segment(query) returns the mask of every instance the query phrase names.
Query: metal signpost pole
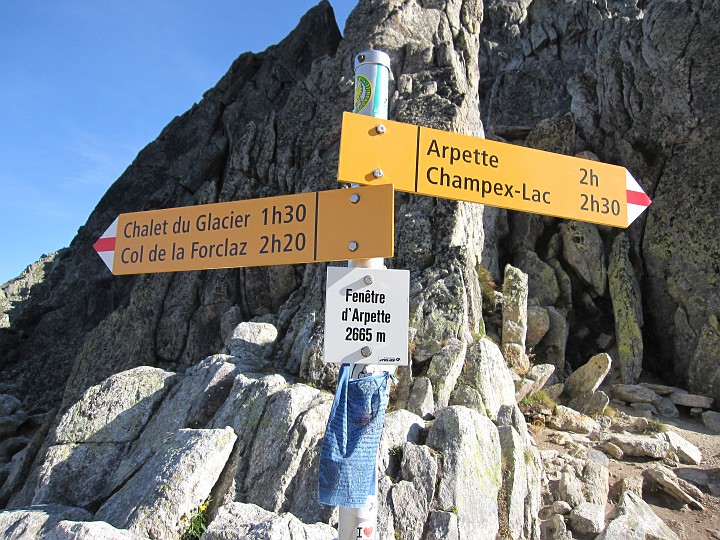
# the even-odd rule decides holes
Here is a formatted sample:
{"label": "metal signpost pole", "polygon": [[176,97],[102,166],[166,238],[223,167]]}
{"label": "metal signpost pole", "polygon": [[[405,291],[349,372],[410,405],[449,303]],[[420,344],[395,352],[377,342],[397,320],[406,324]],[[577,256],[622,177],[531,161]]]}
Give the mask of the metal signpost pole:
{"label": "metal signpost pole", "polygon": [[[384,51],[368,50],[357,54],[354,61],[355,83],[355,97],[354,112],[384,120],[388,119],[388,100],[390,65],[390,58]],[[338,540],[377,539],[377,478],[375,474],[374,494],[368,496],[365,508],[339,507]],[[372,258],[360,260],[348,260],[348,267],[385,269],[384,258]],[[376,365],[354,364],[350,378],[359,378],[380,373],[381,367]],[[384,127],[380,122],[375,129],[380,136],[384,131]],[[379,179],[384,173],[379,169],[372,173]]]}

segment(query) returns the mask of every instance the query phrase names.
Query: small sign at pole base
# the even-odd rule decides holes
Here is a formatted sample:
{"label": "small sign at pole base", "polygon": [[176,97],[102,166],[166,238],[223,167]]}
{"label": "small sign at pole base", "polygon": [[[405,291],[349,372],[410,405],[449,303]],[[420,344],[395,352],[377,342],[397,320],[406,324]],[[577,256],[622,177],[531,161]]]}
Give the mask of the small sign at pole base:
{"label": "small sign at pole base", "polygon": [[325,338],[325,363],[373,364],[399,366],[408,364],[409,296],[409,270],[400,270],[328,267],[327,272]]}

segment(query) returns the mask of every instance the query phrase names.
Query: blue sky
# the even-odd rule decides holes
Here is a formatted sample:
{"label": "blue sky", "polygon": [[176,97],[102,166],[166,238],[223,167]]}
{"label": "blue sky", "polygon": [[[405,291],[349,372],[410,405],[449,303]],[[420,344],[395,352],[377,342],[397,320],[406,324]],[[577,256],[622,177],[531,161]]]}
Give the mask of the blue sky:
{"label": "blue sky", "polygon": [[[25,267],[47,253],[68,246],[101,197],[147,143],[151,142],[175,116],[183,113],[223,76],[235,58],[246,51],[259,52],[283,39],[318,0],[49,0],[19,1],[7,0],[0,2],[0,224],[0,285],[20,274]],[[357,0],[330,0],[341,30]]]}

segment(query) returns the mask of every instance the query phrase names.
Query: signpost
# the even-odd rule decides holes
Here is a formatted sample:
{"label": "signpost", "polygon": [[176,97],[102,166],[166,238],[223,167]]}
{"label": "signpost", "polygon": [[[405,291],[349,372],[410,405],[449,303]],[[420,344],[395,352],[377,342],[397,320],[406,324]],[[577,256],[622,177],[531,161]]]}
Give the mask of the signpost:
{"label": "signpost", "polygon": [[[354,112],[377,125],[379,120],[387,120],[388,110],[388,90],[390,75],[390,59],[386,53],[374,50],[367,50],[356,55],[354,61],[354,72],[355,94]],[[368,495],[364,508],[339,507],[338,528],[338,540],[377,539],[377,477],[374,473],[372,494]],[[383,371],[379,365],[357,363],[352,366],[351,378],[357,379],[374,375]],[[352,268],[375,269],[385,269],[384,259],[377,256],[369,259],[348,261],[348,266]],[[394,366],[387,366],[386,371],[394,373]],[[407,329],[403,333],[407,340]],[[371,159],[368,154],[365,159]]]}
{"label": "signpost", "polygon": [[630,224],[652,203],[630,173],[623,167],[409,124],[385,120],[379,125],[378,121],[361,115],[345,113],[343,119],[338,176],[339,181],[370,185],[391,183],[400,191],[479,203],[516,210],[624,228]]}
{"label": "signpost", "polygon": [[113,274],[117,275],[318,262],[392,255],[394,244],[394,191],[391,185],[307,193],[267,198],[121,214],[96,243],[94,247]]}
{"label": "signpost", "polygon": [[[409,271],[384,269],[384,257],[394,256],[394,190],[477,203],[624,228],[628,226],[652,203],[634,178],[622,167],[387,120],[389,56],[373,50],[357,54],[355,65],[355,113],[344,113],[337,180],[355,185],[347,189],[121,214],[93,246],[114,275],[166,272],[348,260],[348,268],[329,267],[326,292],[325,362],[352,364],[350,378],[355,380],[408,364]],[[338,540],[377,539],[377,480],[376,475],[363,508],[339,506]]]}

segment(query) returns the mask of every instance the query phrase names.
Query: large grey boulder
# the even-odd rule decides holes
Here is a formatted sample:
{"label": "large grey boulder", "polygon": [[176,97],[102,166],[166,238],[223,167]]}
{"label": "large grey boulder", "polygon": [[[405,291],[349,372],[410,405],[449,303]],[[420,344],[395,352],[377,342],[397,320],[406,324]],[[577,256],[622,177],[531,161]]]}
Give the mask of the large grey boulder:
{"label": "large grey boulder", "polygon": [[549,265],[540,259],[538,255],[532,251],[523,250],[516,254],[514,263],[516,267],[527,275],[528,285],[528,298],[536,301],[540,306],[555,305],[558,300],[560,293],[556,275],[554,269]]}
{"label": "large grey boulder", "polygon": [[113,474],[143,430],[158,406],[176,380],[178,376],[156,368],[140,367],[113,376],[100,384],[89,388],[78,402],[68,409],[49,438],[50,443],[38,472],[37,486],[32,500],[33,504],[57,503],[72,506],[88,507],[111,494],[119,485]]}
{"label": "large grey boulder", "polygon": [[674,391],[667,396],[674,404],[688,407],[708,409],[712,407],[714,399],[711,397],[689,393],[685,391]]}
{"label": "large grey boulder", "polygon": [[3,538],[9,540],[20,540],[26,538],[38,538],[43,530],[47,530],[63,520],[92,520],[92,514],[81,509],[59,505],[38,505],[40,506],[9,510],[0,512],[0,532]]}
{"label": "large grey boulder", "polygon": [[635,385],[616,384],[612,386],[611,393],[613,398],[630,403],[659,403],[661,399],[657,393],[651,389],[643,386]]}
{"label": "large grey boulder", "polygon": [[607,272],[605,252],[602,240],[596,226],[590,223],[572,221],[563,225],[560,229],[563,242],[563,255],[570,266],[584,283],[588,285],[597,296],[601,296],[605,293],[607,277]]}
{"label": "large grey boulder", "polygon": [[572,373],[565,382],[564,393],[566,397],[570,400],[583,396],[588,396],[595,392],[607,375],[612,365],[612,359],[607,353],[601,353],[594,356]]}
{"label": "large grey boulder", "polygon": [[505,502],[505,507],[500,509],[499,516],[501,527],[509,532],[509,537],[514,539],[538,537],[539,533],[538,524],[536,516],[540,506],[540,487],[542,480],[542,467],[539,452],[526,432],[522,434],[512,425],[500,425],[498,431],[502,452],[503,473],[502,498]]}
{"label": "large grey boulder", "polygon": [[567,530],[567,525],[562,515],[554,514],[551,518],[546,520],[541,523],[541,538],[551,540],[573,540],[573,536],[571,532]]}
{"label": "large grey boulder", "polygon": [[586,496],[587,502],[595,504],[602,508],[606,506],[608,498],[609,486],[609,470],[608,472],[609,461],[607,457],[602,453],[596,450],[589,450],[582,474],[582,479],[584,486],[584,492]]}
{"label": "large grey boulder", "polygon": [[425,422],[421,417],[403,409],[389,411],[385,417],[385,422],[378,450],[378,461],[380,470],[388,474],[392,474],[390,467],[390,458],[399,448],[403,448],[406,443],[410,443],[419,444],[425,433]]}
{"label": "large grey boulder", "polygon": [[703,458],[702,454],[699,448],[674,431],[668,430],[662,434],[670,445],[672,449],[677,456],[681,463],[693,465],[699,465]]}
{"label": "large grey boulder", "polygon": [[49,448],[38,471],[39,482],[34,492],[33,505],[56,503],[84,507],[90,507],[103,497],[108,497],[117,486],[111,481],[110,474],[111,467],[121,462],[130,449],[130,443],[107,443],[71,444],[55,445]]}
{"label": "large grey boulder", "polygon": [[238,435],[253,438],[252,444],[244,472],[238,466],[236,477],[244,473],[244,481],[241,488],[247,500],[273,512],[288,511],[308,523],[316,521],[327,520],[329,508],[317,503],[317,476],[320,447],[330,413],[332,399],[330,395],[305,385],[295,384],[273,394],[268,400],[257,430],[254,434],[245,432]]}
{"label": "large grey boulder", "polygon": [[639,496],[633,492],[628,490],[621,495],[617,506],[610,516],[611,520],[603,532],[595,540],[645,540],[649,538],[656,538],[660,540],[679,540],[677,535],[655,514],[647,503]]}
{"label": "large grey boulder", "polygon": [[243,322],[237,325],[224,340],[225,347],[230,354],[241,359],[247,359],[262,358],[268,356],[272,351],[271,346],[276,342],[278,335],[278,329],[272,324],[264,322],[250,322]]}
{"label": "large grey boulder", "polygon": [[508,365],[524,372],[529,366],[529,361],[525,349],[525,341],[527,329],[528,275],[511,265],[506,265],[503,284],[502,333],[501,351]]}
{"label": "large grey boulder", "polygon": [[501,406],[506,405],[511,406],[515,404],[515,389],[513,381],[500,349],[490,339],[484,338],[471,346],[466,357],[464,372],[458,381],[451,404],[465,404],[471,406],[479,405],[481,410],[485,410],[492,419],[496,418]]}
{"label": "large grey boulder", "polygon": [[174,386],[163,400],[156,408],[152,417],[142,431],[125,458],[120,462],[113,465],[108,475],[113,485],[120,486],[152,457],[157,453],[167,438],[171,434],[180,429],[206,427],[210,418],[225,400],[234,379],[236,366],[228,362],[229,357],[222,355],[214,355],[203,360],[178,377]]}
{"label": "large grey boulder", "polygon": [[687,504],[691,508],[702,511],[706,509],[699,500],[703,495],[701,491],[690,483],[678,478],[672,470],[661,465],[656,465],[645,470],[644,474],[651,480],[663,491],[683,504]]}
{"label": "large grey boulder", "polygon": [[216,430],[179,430],[159,449],[158,454],[144,465],[122,488],[111,496],[98,510],[96,517],[119,528],[128,529],[138,534],[160,540],[177,538],[186,527],[183,518],[191,515],[208,497],[225,465],[237,438],[230,427]]}
{"label": "large grey boulder", "polygon": [[550,328],[550,320],[548,312],[544,307],[529,305],[527,309],[527,319],[528,323],[526,337],[526,346],[529,350],[534,348],[544,337]]}
{"label": "large grey boulder", "polygon": [[600,427],[598,423],[592,418],[570,408],[561,405],[557,405],[554,414],[548,422],[549,426],[556,430],[568,431],[576,433],[589,434],[599,431]]}
{"label": "large grey boulder", "polygon": [[433,388],[431,380],[426,377],[419,377],[414,379],[411,391],[406,406],[407,410],[422,417],[427,417],[433,414],[436,408],[433,396]]}
{"label": "large grey boulder", "polygon": [[446,407],[449,403],[451,394],[463,369],[465,362],[465,358],[467,351],[467,344],[464,340],[452,339],[432,358],[427,374],[427,378],[431,381],[434,399],[434,406],[439,409]]}
{"label": "large grey boulder", "polygon": [[670,444],[663,438],[659,438],[639,435],[619,434],[614,434],[608,441],[621,449],[624,454],[637,457],[649,457],[657,459],[663,459],[668,456],[670,449]]}
{"label": "large grey boulder", "polygon": [[598,390],[590,394],[583,394],[572,400],[568,404],[569,407],[589,416],[593,417],[603,415],[610,401],[609,397],[602,391]]}
{"label": "large grey boulder", "polygon": [[431,512],[426,529],[426,540],[461,540],[458,520],[458,516],[454,513],[450,511],[442,511]]}
{"label": "large grey boulder", "polygon": [[110,377],[97,386],[92,387],[85,392],[80,400],[70,407],[60,420],[54,434],[55,443],[117,443],[133,441],[138,437],[159,403],[177,379],[176,375],[157,368],[147,367],[139,367]]}
{"label": "large grey boulder", "polygon": [[566,361],[565,356],[569,333],[569,324],[567,318],[567,314],[564,310],[553,307],[547,307],[547,311],[549,319],[549,329],[535,349],[537,356],[543,358],[545,362],[554,365],[559,377],[564,378]]}
{"label": "large grey boulder", "polygon": [[583,484],[574,469],[570,467],[566,467],[561,473],[557,486],[557,490],[558,500],[566,502],[571,507],[575,507],[587,501],[583,489]]}
{"label": "large grey boulder", "polygon": [[622,382],[626,384],[635,384],[642,370],[643,352],[643,341],[641,329],[643,325],[642,300],[640,293],[640,286],[630,261],[630,243],[626,235],[621,233],[615,239],[613,243],[608,272],[610,295],[612,300],[615,325],[615,333],[619,355],[617,364]]}
{"label": "large grey boulder", "polygon": [[250,540],[333,540],[337,537],[337,530],[324,523],[305,524],[290,513],[276,514],[255,505],[235,502],[221,507],[212,522],[202,536],[203,540],[235,540],[239,538]]}
{"label": "large grey boulder", "polygon": [[256,504],[272,512],[289,511],[305,522],[324,521],[329,519],[332,509],[317,502],[317,471],[320,446],[332,403],[332,396],[306,385],[292,383],[290,379],[277,374],[270,375],[238,373],[227,398],[209,423],[210,428],[232,427],[238,438],[228,464],[219,480],[214,497],[220,505],[235,501]]}
{"label": "large grey boulder", "polygon": [[480,536],[484,538],[494,538],[499,529],[498,514],[498,498],[502,484],[502,471],[500,445],[497,427],[487,418],[467,407],[451,406],[438,412],[436,419],[428,434],[427,445],[441,453],[443,457],[443,471],[438,484],[436,500],[439,508],[456,511],[458,531],[461,538]]}
{"label": "large grey boulder", "polygon": [[146,538],[126,530],[118,529],[102,521],[95,521],[92,515],[82,509],[57,505],[40,505],[0,512],[0,535],[7,540],[22,540],[26,539],[47,540],[146,540]]}
{"label": "large grey boulder", "polygon": [[555,370],[554,366],[550,364],[537,364],[532,367],[521,381],[516,384],[516,401],[519,402],[524,398],[541,390],[545,385],[548,380],[553,374]]}
{"label": "large grey boulder", "polygon": [[87,508],[95,507],[119,488],[158,451],[168,437],[180,429],[188,427],[203,427],[225,398],[233,379],[234,365],[226,362],[227,356],[209,357],[181,375],[169,373],[156,368],[142,367],[117,374],[102,383],[87,390],[82,399],[72,406],[60,419],[50,439],[54,443],[47,447],[42,461],[26,484],[32,488],[32,504],[59,503]]}
{"label": "large grey boulder", "polygon": [[713,411],[706,411],[701,414],[704,425],[711,430],[716,433],[720,433],[720,413]]}
{"label": "large grey boulder", "polygon": [[407,443],[401,447],[402,456],[400,481],[391,486],[389,496],[391,502],[394,527],[397,536],[403,540],[409,540],[422,537],[427,515],[434,496],[439,468],[437,460],[428,446],[420,446],[411,443]]}
{"label": "large grey boulder", "polygon": [[127,530],[116,528],[107,523],[100,521],[76,521],[62,520],[54,528],[40,535],[39,540],[146,540],[146,537],[139,535]]}
{"label": "large grey boulder", "polygon": [[569,517],[570,526],[572,530],[580,534],[596,534],[602,531],[605,526],[605,510],[604,506],[587,502],[581,503],[572,510]]}

